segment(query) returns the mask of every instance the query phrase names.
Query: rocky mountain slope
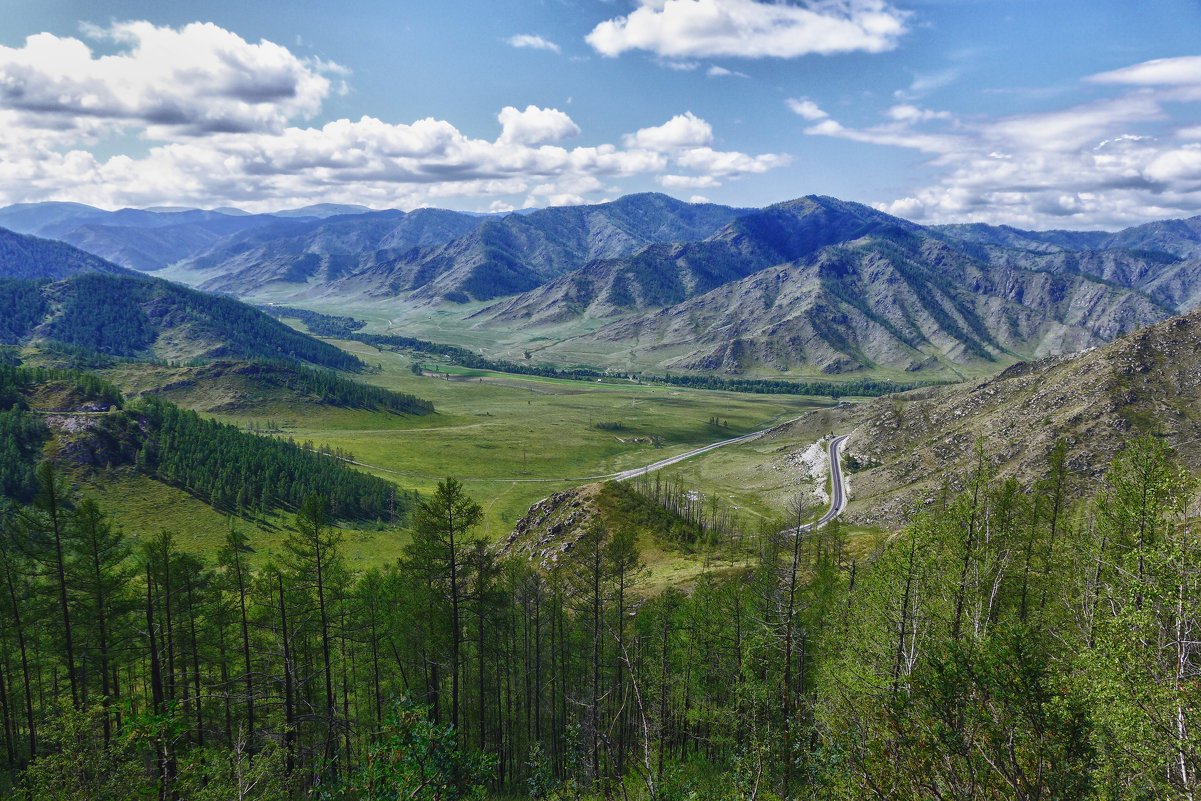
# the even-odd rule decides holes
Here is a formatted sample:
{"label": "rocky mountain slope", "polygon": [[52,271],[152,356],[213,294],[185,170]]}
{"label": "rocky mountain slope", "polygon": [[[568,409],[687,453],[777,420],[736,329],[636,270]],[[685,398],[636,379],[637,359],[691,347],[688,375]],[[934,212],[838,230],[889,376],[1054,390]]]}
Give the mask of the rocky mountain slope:
{"label": "rocky mountain slope", "polygon": [[761,368],[772,370],[809,369],[833,374],[880,368],[916,371],[954,365],[1004,362],[1096,346],[1122,333],[1171,316],[1173,309],[1134,291],[1077,273],[1040,271],[984,263],[921,231],[883,226],[866,236],[824,248],[806,258],[762,270],[681,303],[614,322],[564,347],[602,350],[605,342],[637,363],[679,370],[715,370],[735,374]]}
{"label": "rocky mountain slope", "polygon": [[702,242],[654,244],[629,257],[594,261],[573,272],[529,292],[494,304],[474,316],[478,324],[554,324],[576,317],[610,318],[677,304],[770,267],[802,258],[825,246],[852,239],[886,227],[915,231],[918,226],[861,205],[823,197],[809,197],[776,205],[735,218]]}
{"label": "rocky mountain slope", "polygon": [[631,255],[652,243],[703,239],[739,214],[739,210],[711,204],[689,204],[658,194],[630,195],[614,202],[588,206],[550,208],[524,215],[513,214],[484,222],[466,235],[438,247],[422,249],[358,273],[331,287],[330,294],[388,296],[409,292],[417,299],[462,301],[492,299],[530,290],[595,260]]}
{"label": "rocky mountain slope", "polygon": [[462,236],[481,224],[481,218],[437,209],[422,209],[412,212],[389,211],[333,217],[318,221],[287,221],[252,230],[230,238],[179,266],[181,278],[191,274],[203,289],[239,295],[253,295],[278,284],[293,288],[310,284],[324,287],[348,275],[394,261],[413,249],[433,247]]}
{"label": "rocky mountain slope", "polygon": [[813,439],[832,430],[851,434],[846,447],[849,464],[867,467],[850,473],[851,498],[850,521],[895,526],[912,509],[935,501],[942,486],[960,481],[972,468],[977,441],[997,474],[1035,480],[1046,473],[1050,452],[1059,438],[1067,442],[1067,464],[1074,477],[1097,476],[1130,438],[1146,432],[1164,438],[1193,470],[1201,469],[1201,309],[1158,323],[1105,345],[1071,357],[1056,356],[1013,366],[991,380],[925,389],[812,414],[774,435],[782,439]]}
{"label": "rocky mountain slope", "polygon": [[205,289],[241,297],[293,302],[388,304],[393,298],[411,308],[441,307],[454,318],[456,303],[495,301],[460,324],[504,332],[511,351],[537,339],[539,359],[632,369],[719,370],[729,373],[841,373],[867,370],[932,371],[947,376],[1000,367],[1015,360],[1095,346],[1117,335],[1201,305],[1201,218],[1155,222],[1118,232],[1029,231],[988,225],[921,226],[858,204],[813,195],[755,211],[683,202],[647,193],[591,206],[551,208],[525,214],[475,215],[438,210],[366,212],[353,208],[303,209],[280,216],[214,211],[103,211],[70,203],[0,208],[0,225],[6,220],[81,243],[139,268],[172,264],[168,276]]}

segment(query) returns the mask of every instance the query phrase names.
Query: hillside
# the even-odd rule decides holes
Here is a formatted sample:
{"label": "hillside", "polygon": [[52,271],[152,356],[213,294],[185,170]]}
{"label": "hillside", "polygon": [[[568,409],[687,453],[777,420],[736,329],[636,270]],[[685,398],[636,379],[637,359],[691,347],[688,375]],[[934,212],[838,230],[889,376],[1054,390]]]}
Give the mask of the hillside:
{"label": "hillside", "polygon": [[196,366],[170,367],[140,363],[113,365],[103,373],[132,397],[154,395],[184,408],[208,414],[229,415],[250,412],[261,415],[273,412],[284,414],[309,412],[316,405],[387,412],[402,415],[422,415],[434,413],[433,404],[409,394],[396,392],[344,378],[330,371],[310,369],[284,362],[255,362],[219,360]]}
{"label": "hillside", "polygon": [[[180,266],[181,277],[194,273],[201,286],[207,290],[253,296],[276,284],[291,285],[315,284],[320,287],[352,274],[392,261],[413,249],[435,247],[468,233],[484,221],[479,217],[436,209],[419,209],[412,212],[389,211],[333,216],[322,220],[277,223],[230,237]],[[284,286],[295,291],[298,287]]]}
{"label": "hillside", "polygon": [[472,316],[480,324],[520,323],[531,326],[559,323],[577,317],[607,318],[669,306],[700,295],[764,269],[804,257],[827,245],[856,238],[886,226],[911,231],[916,226],[861,205],[825,197],[811,196],[740,215],[702,241],[652,245],[630,256],[596,261],[533,290],[493,305]]}
{"label": "hillside", "polygon": [[1178,450],[1186,466],[1201,470],[1201,311],[1195,311],[1137,331],[1114,342],[1071,357],[1056,356],[1012,366],[994,379],[947,387],[929,388],[808,416],[776,436],[804,440],[832,430],[851,435],[845,449],[851,464],[872,467],[852,473],[850,520],[896,526],[915,507],[930,503],[944,484],[969,473],[977,441],[981,441],[987,459],[1000,476],[1029,481],[1042,475],[1055,440],[1063,438],[1068,446],[1067,463],[1076,481],[1102,474],[1115,454],[1133,437],[1141,433],[1153,433]]}
{"label": "hillside", "polygon": [[[476,215],[433,209],[373,212],[339,207],[295,211],[295,216],[127,209],[112,213],[66,203],[0,208],[0,222],[6,220],[77,241],[136,267],[170,266],[165,275],[213,292],[334,309],[334,305],[372,308],[396,298],[403,302],[394,332],[478,347],[500,342],[505,360],[536,351],[541,361],[621,369],[763,375],[925,372],[946,380],[992,371],[1013,361],[1093,347],[1122,333],[1201,305],[1201,218],[1162,221],[1116,232],[1031,231],[979,224],[924,227],[856,203],[812,195],[754,211],[685,203],[652,193],[590,206],[558,207],[520,214]],[[458,312],[455,305],[482,300],[493,305]],[[415,310],[442,307],[438,320]]]}
{"label": "hillside", "polygon": [[889,228],[843,244],[824,248],[808,258],[757,272],[682,303],[614,322],[588,335],[542,351],[540,355],[622,353],[633,365],[692,371],[716,370],[733,374],[759,370],[783,371],[796,369],[833,374],[876,369],[956,373],[956,366],[1002,365],[1013,360],[1078,350],[1108,341],[1120,333],[1169,317],[1172,311],[1141,294],[1077,274],[1061,274],[987,265],[923,233]]}
{"label": "hillside", "polygon": [[82,471],[125,468],[181,489],[224,512],[244,515],[296,508],[310,492],[331,498],[331,512],[339,520],[379,519],[391,513],[395,484],[354,470],[332,456],[310,452],[289,441],[242,432],[234,426],[208,420],[154,396],[126,404],[114,386],[85,373],[0,366],[0,395],[9,402],[9,411],[0,413],[0,431],[19,430],[20,436],[6,436],[3,445],[8,458],[0,474],[0,487],[11,497],[26,499],[33,493],[32,470],[45,451],[52,454],[61,466]]}
{"label": "hillside", "polygon": [[487,220],[466,235],[438,247],[422,249],[358,273],[331,287],[330,294],[381,296],[412,292],[414,297],[428,301],[445,298],[454,301],[487,300],[529,290],[580,267],[592,260],[630,255],[651,243],[702,239],[736,216],[739,210],[711,204],[687,204],[659,194],[641,194],[598,205],[548,208],[527,215],[511,214],[497,220]]}
{"label": "hillside", "polygon": [[231,298],[209,295],[158,279],[97,274],[81,274],[59,281],[0,281],[0,310],[15,310],[0,325],[0,335],[4,344],[23,344],[32,340],[46,339],[115,356],[150,357],[174,361],[219,358],[252,358],[294,360],[342,370],[359,370],[362,362],[331,345],[299,332],[253,308]]}
{"label": "hillside", "polygon": [[115,275],[136,275],[133,272],[89,253],[61,242],[20,234],[0,227],[0,278],[59,280],[82,273],[101,273]]}

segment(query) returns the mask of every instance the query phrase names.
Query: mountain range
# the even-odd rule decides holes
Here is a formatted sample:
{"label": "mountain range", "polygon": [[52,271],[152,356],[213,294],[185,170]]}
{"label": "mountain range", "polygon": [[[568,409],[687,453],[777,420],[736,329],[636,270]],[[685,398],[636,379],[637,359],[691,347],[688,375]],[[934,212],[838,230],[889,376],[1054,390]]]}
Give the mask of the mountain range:
{"label": "mountain range", "polygon": [[987,225],[922,226],[855,203],[814,195],[756,210],[684,203],[662,195],[642,194],[592,206],[555,207],[524,214],[478,215],[434,209],[374,212],[339,206],[260,216],[226,211],[103,211],[68,203],[0,208],[0,224],[68,241],[126,267],[152,271],[206,290],[248,299],[319,303],[324,308],[367,303],[400,309],[440,309],[484,339],[538,343],[527,358],[617,368],[763,374],[834,375],[867,371],[893,371],[948,377],[995,371],[1018,360],[1080,350],[1201,305],[1201,218],[1155,222],[1117,232],[1030,231]]}

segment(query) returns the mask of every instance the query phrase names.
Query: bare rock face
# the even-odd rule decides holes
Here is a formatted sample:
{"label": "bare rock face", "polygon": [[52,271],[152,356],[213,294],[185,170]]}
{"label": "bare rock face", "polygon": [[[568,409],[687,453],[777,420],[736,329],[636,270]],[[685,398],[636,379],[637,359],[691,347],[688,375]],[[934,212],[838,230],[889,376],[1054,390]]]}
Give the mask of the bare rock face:
{"label": "bare rock face", "polygon": [[548,569],[554,566],[562,555],[569,551],[591,523],[600,513],[596,503],[602,484],[589,484],[556,493],[533,505],[517,525],[504,544],[503,551],[510,554],[524,554],[541,568]]}
{"label": "bare rock face", "polygon": [[107,415],[110,407],[95,403],[88,403],[71,412],[50,413],[45,416],[44,421],[54,434],[53,450],[57,458],[73,465],[96,468],[117,466],[132,463],[137,451],[137,429],[141,423],[123,415]]}

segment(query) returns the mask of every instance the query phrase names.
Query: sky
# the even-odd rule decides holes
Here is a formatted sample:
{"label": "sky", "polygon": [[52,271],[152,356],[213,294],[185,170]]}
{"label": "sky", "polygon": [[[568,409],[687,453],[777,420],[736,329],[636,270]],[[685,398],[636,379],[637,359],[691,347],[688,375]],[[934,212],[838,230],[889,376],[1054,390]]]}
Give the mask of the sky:
{"label": "sky", "polygon": [[922,223],[983,222],[1028,228],[1114,229],[1150,220],[1201,215],[1201,0],[518,0],[364,1],[128,0],[0,0],[0,205],[51,200],[81,202],[105,208],[179,206],[267,211],[327,202],[406,209],[429,206],[481,212],[606,201],[632,192],[659,191],[686,200],[756,208],[813,193],[857,201]]}

